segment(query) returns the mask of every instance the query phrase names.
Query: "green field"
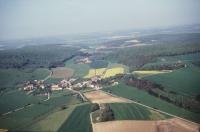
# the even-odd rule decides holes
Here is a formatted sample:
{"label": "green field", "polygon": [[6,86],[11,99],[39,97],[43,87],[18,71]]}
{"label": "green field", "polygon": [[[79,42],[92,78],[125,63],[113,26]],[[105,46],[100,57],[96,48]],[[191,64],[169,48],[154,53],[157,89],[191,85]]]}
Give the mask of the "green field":
{"label": "green field", "polygon": [[66,106],[79,103],[81,102],[75,97],[71,95],[66,95],[64,96],[60,96],[52,98],[49,100],[44,102],[34,104],[23,109],[12,113],[11,114],[0,117],[0,128],[6,128],[10,130],[20,130],[24,129],[25,130],[29,128],[29,126],[30,126],[49,115],[50,114],[52,114],[55,109],[61,109],[61,106],[66,105]]}
{"label": "green field", "polygon": [[179,69],[174,71],[170,73],[163,74],[159,74],[146,77],[144,77],[144,79],[149,80],[162,85],[165,88],[171,91],[173,91],[183,95],[191,96],[195,96],[200,93],[199,85],[200,79],[200,70],[198,67],[192,66],[187,66],[189,67]]}
{"label": "green field", "polygon": [[75,58],[72,59],[65,62],[65,66],[74,70],[74,76],[77,77],[83,77],[88,74],[90,67],[88,64],[75,64],[74,62]]}
{"label": "green field", "polygon": [[4,94],[0,95],[0,114],[7,113],[5,112],[11,111],[17,108],[22,107],[28,104],[36,103],[42,100],[43,99],[45,98],[43,97],[37,97],[30,95],[26,95],[24,92],[16,90],[11,90],[13,91],[10,91]]}
{"label": "green field", "polygon": [[181,55],[173,56],[165,56],[156,58],[156,61],[154,62],[148,63],[141,67],[144,69],[153,68],[151,67],[166,65],[173,65],[177,63],[178,62],[185,63],[189,63],[193,62],[200,61],[200,53],[196,53],[192,54]]}
{"label": "green field", "polygon": [[22,70],[16,69],[0,69],[0,84],[1,84],[0,88],[16,88],[18,84],[24,83],[25,81],[36,80],[41,80],[48,76],[50,72],[48,69],[42,68],[38,68],[40,69],[26,69]]}
{"label": "green field", "polygon": [[75,108],[75,109],[65,122],[60,128],[59,131],[66,132],[92,132],[92,128],[90,120],[90,118],[89,114],[91,110],[91,104],[84,104],[86,105],[82,105]]}
{"label": "green field", "polygon": [[[76,106],[80,104],[76,104],[74,105],[68,105],[66,109],[61,109],[59,108],[52,112],[46,117],[40,120],[26,129],[26,130],[35,131],[58,131],[61,126],[67,119],[76,107]],[[49,125],[50,124],[52,125]]]}
{"label": "green field", "polygon": [[163,62],[168,61],[172,61],[170,62],[174,61],[177,62],[175,61],[189,62],[196,61],[200,61],[200,53],[196,53],[192,54],[180,55],[168,57],[160,57],[156,60],[159,61],[165,61]]}
{"label": "green field", "polygon": [[122,97],[126,98],[143,103],[144,104],[161,110],[178,116],[191,120],[195,121],[196,122],[200,122],[200,114],[194,113],[181,108],[169,103],[164,101],[160,99],[150,95],[146,92],[138,89],[137,88],[128,86],[123,84],[119,84],[119,85],[114,86],[102,89],[105,91],[109,91],[114,94]]}
{"label": "green field", "polygon": [[151,112],[153,111],[145,107],[141,106],[137,104],[131,103],[132,104],[128,103],[111,103],[113,104],[109,104],[114,113],[115,120],[156,120],[169,118],[169,116],[162,114],[159,113],[154,111],[155,112]]}
{"label": "green field", "polygon": [[46,84],[57,83],[61,81],[62,80],[64,79],[62,78],[53,78],[51,77],[49,78],[45,81],[43,82]]}

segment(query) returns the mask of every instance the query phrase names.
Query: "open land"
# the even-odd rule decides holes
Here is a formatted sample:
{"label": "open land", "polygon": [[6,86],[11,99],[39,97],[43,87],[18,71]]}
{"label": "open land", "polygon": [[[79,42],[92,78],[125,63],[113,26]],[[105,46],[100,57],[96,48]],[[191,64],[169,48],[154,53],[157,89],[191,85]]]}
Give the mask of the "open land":
{"label": "open land", "polygon": [[87,92],[83,94],[87,97],[85,98],[87,98],[93,103],[107,103],[122,102],[128,102],[128,100],[115,97],[112,96],[108,94],[101,91],[93,91],[91,92]]}
{"label": "open land", "polygon": [[108,132],[112,131],[115,132],[120,132],[124,131],[129,132],[133,132],[134,129],[134,132],[198,132],[199,130],[199,125],[197,124],[191,124],[175,118],[176,119],[172,119],[157,121],[133,121],[129,120],[123,121],[113,121],[98,123],[94,123],[93,126],[93,131],[96,132],[103,132],[101,131]]}

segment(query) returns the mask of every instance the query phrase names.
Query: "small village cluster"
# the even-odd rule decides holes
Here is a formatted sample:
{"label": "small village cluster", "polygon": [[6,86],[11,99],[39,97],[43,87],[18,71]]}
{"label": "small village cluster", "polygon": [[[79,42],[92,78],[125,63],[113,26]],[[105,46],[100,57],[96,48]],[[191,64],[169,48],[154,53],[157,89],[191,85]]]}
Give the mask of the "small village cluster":
{"label": "small village cluster", "polygon": [[[87,80],[80,82],[75,83],[77,79],[74,78],[66,79],[61,80],[60,82],[56,84],[54,83],[49,84],[45,84],[43,80],[41,80],[27,81],[24,85],[23,90],[27,92],[31,92],[37,89],[43,89],[47,88],[51,90],[51,91],[64,90],[62,89],[76,90],[80,90],[86,88],[93,88],[97,90],[102,88],[102,86],[97,82],[101,80],[101,78],[100,76],[96,76],[94,77],[93,77],[88,80]],[[116,85],[119,83],[113,80],[111,81],[111,85]]]}

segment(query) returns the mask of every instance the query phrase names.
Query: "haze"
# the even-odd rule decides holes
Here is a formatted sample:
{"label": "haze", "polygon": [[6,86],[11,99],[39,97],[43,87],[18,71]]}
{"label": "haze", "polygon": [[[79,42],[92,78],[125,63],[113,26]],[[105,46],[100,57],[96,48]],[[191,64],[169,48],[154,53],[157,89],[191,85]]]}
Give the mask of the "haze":
{"label": "haze", "polygon": [[11,39],[17,39],[48,36],[56,35],[71,34],[85,33],[94,32],[100,32],[139,28],[153,27],[172,26],[176,25],[199,24],[200,22],[200,17],[197,15],[200,11],[199,4],[200,6],[200,1],[198,0],[138,0],[58,0],[15,0],[11,1],[5,0],[0,0],[0,40]]}

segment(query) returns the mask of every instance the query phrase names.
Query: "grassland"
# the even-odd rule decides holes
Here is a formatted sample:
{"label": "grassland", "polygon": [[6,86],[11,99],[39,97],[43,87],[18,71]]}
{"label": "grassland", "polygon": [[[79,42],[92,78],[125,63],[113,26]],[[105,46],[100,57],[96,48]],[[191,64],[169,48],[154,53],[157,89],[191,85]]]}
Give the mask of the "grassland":
{"label": "grassland", "polygon": [[74,76],[77,77],[83,77],[87,75],[89,71],[90,67],[88,64],[78,64],[74,63],[74,60],[77,58],[74,58],[65,62],[65,67],[66,67],[70,68],[74,70]]}
{"label": "grassland", "polygon": [[40,120],[26,129],[26,130],[35,131],[39,131],[37,130],[44,131],[58,131],[61,126],[67,119],[76,107],[78,104],[74,105],[68,105],[66,109],[61,109],[59,108],[55,110],[50,114],[46,117]]}
{"label": "grassland", "polygon": [[159,112],[152,111],[147,108],[144,107],[137,104],[131,103],[132,104],[128,103],[111,103],[113,104],[109,104],[114,113],[115,120],[157,120],[166,119],[170,117],[168,116],[163,114],[157,113]]}
{"label": "grassland", "polygon": [[142,70],[140,71],[134,71],[132,72],[136,77],[141,78],[153,75],[166,73],[173,72],[170,70]]}
{"label": "grassland", "polygon": [[173,91],[174,91],[180,94],[190,96],[194,96],[200,93],[199,85],[200,79],[200,70],[198,67],[192,66],[188,66],[188,67],[176,70],[170,73],[163,74],[159,74],[151,76],[145,77],[144,79],[150,80],[162,85],[163,86],[167,89]]}
{"label": "grassland", "polygon": [[64,79],[60,78],[53,78],[51,77],[44,81],[45,84],[57,83],[61,81],[62,80]]}
{"label": "grassland", "polygon": [[16,88],[17,86],[17,85],[29,80],[41,80],[48,76],[50,73],[50,71],[49,70],[44,68],[32,69],[28,68],[30,69],[18,70],[20,69],[0,69],[0,84],[1,84],[0,88]]}
{"label": "grassland", "polygon": [[181,55],[174,56],[168,57],[170,56],[166,57],[161,57],[157,58],[157,62],[160,62],[158,61],[163,62],[175,62],[179,61],[183,62],[187,62],[200,61],[200,53],[193,53],[195,54],[191,54]]}
{"label": "grassland", "polygon": [[31,95],[26,95],[24,92],[16,90],[11,90],[13,91],[10,91],[0,96],[0,114],[2,114],[13,110],[17,108],[22,107],[28,104],[36,103],[42,100],[44,98],[40,97],[36,97]]}
{"label": "grassland", "polygon": [[55,109],[61,109],[61,106],[66,105],[66,106],[74,104],[80,103],[80,102],[77,98],[70,95],[64,95],[62,96],[58,96],[54,97],[47,101],[34,104],[23,109],[12,113],[11,114],[0,117],[0,127],[3,128],[7,128],[10,130],[25,130],[27,129],[35,123],[44,118],[55,111]]}
{"label": "grassland", "polygon": [[59,131],[76,132],[92,132],[92,128],[90,120],[90,114],[89,116],[91,109],[91,104],[84,104],[86,105],[82,105],[75,108],[75,109],[65,122],[66,123],[63,123],[59,130]]}
{"label": "grassland", "polygon": [[196,122],[200,122],[200,114],[191,112],[176,106],[172,104],[166,102],[160,99],[150,95],[146,92],[138,89],[137,88],[128,86],[124,84],[120,84],[115,86],[105,88],[102,90],[109,91],[114,94],[122,97],[126,98],[143,103],[144,104],[161,110],[178,116],[191,120]]}

